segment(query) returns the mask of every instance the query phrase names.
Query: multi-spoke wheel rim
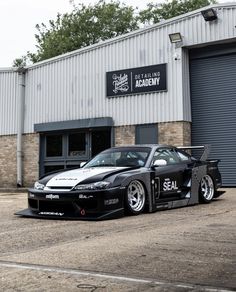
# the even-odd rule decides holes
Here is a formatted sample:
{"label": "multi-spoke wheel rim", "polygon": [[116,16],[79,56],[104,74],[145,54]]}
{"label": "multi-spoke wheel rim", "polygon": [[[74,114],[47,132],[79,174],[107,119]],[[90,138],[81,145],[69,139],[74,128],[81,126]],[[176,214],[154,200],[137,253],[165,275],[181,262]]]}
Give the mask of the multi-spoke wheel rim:
{"label": "multi-spoke wheel rim", "polygon": [[138,181],[133,181],[130,184],[129,183],[127,195],[128,193],[128,203],[131,209],[136,212],[141,211],[145,203],[145,191],[143,185]]}
{"label": "multi-spoke wheel rim", "polygon": [[214,195],[214,184],[212,178],[208,175],[206,175],[202,178],[201,183],[201,192],[203,197],[208,201],[212,200],[212,199]]}

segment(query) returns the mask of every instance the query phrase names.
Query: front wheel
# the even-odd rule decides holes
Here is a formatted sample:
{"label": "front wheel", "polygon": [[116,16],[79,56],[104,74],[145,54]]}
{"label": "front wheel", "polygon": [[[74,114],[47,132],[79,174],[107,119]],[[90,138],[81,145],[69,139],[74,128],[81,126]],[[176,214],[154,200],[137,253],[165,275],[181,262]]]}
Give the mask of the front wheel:
{"label": "front wheel", "polygon": [[212,176],[206,175],[204,176],[203,176],[200,183],[199,198],[200,202],[207,203],[208,203],[213,199],[215,191],[214,183],[211,177]]}
{"label": "front wheel", "polygon": [[130,214],[138,215],[139,214],[144,210],[145,204],[145,199],[146,199],[144,186],[143,185],[140,181],[136,180],[130,182],[127,189],[126,200],[126,211]]}

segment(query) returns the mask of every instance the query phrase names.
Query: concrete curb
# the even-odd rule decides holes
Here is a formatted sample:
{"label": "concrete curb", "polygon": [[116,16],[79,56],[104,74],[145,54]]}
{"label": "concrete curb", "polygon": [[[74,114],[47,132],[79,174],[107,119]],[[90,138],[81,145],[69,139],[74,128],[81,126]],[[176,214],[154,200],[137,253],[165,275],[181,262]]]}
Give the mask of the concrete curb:
{"label": "concrete curb", "polygon": [[0,188],[0,194],[3,193],[23,193],[27,192],[28,188]]}

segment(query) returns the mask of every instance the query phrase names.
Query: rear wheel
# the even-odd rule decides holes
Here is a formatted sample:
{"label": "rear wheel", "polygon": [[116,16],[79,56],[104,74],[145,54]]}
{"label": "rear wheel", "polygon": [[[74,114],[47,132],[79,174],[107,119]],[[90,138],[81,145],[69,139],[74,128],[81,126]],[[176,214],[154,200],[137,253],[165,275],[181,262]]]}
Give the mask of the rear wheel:
{"label": "rear wheel", "polygon": [[204,203],[208,203],[213,199],[215,191],[214,183],[211,177],[212,176],[206,175],[202,177],[200,184],[200,188],[199,197],[200,201]]}
{"label": "rear wheel", "polygon": [[143,185],[140,181],[136,180],[130,182],[127,189],[126,200],[126,210],[129,214],[133,214],[137,215],[141,213],[144,209],[145,205],[145,199],[146,199],[144,186]]}

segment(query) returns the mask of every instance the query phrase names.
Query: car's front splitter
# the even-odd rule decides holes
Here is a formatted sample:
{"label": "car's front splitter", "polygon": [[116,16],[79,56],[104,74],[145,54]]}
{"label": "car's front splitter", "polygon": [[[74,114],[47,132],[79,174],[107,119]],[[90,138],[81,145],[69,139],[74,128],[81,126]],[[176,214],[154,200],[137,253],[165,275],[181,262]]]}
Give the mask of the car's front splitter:
{"label": "car's front splitter", "polygon": [[109,219],[114,219],[119,218],[124,216],[124,208],[121,208],[109,211],[102,213],[94,213],[86,215],[87,216],[79,215],[79,216],[74,213],[53,212],[45,211],[40,212],[36,211],[32,211],[32,210],[28,208],[21,211],[15,213],[15,215],[19,215],[25,217],[36,218],[47,219],[78,220],[82,220],[95,221]]}

